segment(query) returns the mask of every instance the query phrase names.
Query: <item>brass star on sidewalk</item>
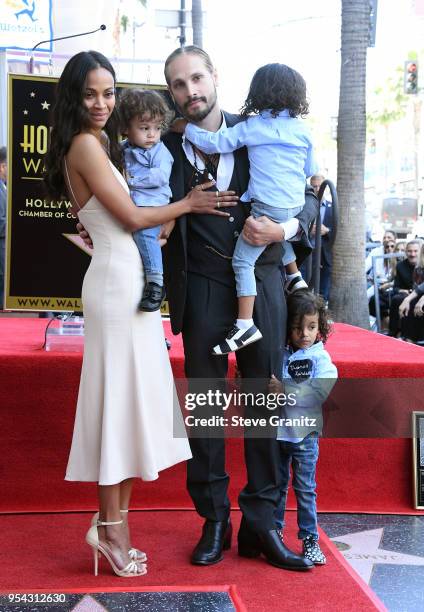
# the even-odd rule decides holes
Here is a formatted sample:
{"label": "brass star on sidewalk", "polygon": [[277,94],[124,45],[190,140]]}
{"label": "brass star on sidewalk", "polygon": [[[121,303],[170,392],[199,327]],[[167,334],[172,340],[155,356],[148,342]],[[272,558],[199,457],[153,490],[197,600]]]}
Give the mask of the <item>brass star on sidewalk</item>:
{"label": "brass star on sidewalk", "polygon": [[347,549],[345,547],[339,546],[340,551],[353,568],[363,579],[368,585],[370,581],[374,565],[379,564],[424,566],[424,557],[388,550],[380,547],[381,540],[383,535],[384,528],[376,528],[378,529],[367,530],[334,537],[332,540],[335,544],[340,543],[346,545]]}

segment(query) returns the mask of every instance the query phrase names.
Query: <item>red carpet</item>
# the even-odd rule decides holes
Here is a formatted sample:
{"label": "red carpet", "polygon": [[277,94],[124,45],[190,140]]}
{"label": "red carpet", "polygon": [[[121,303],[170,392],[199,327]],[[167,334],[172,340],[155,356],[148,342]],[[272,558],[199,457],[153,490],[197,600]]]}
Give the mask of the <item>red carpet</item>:
{"label": "red carpet", "polygon": [[[174,512],[164,511],[132,514],[133,540],[148,553],[148,576],[132,579],[124,579],[114,576],[105,561],[101,560],[98,578],[92,574],[92,553],[83,540],[90,516],[80,514],[3,516],[0,534],[0,590],[11,592],[40,589],[61,592],[65,589],[75,589],[79,592],[115,588],[120,590],[177,585],[198,586],[234,584],[246,608],[258,612],[268,612],[301,608],[306,612],[329,611],[340,612],[363,612],[385,608],[363,582],[348,569],[339,553],[326,537],[322,537],[322,546],[328,560],[328,565],[303,573],[280,570],[265,563],[263,559],[245,559],[238,557],[235,542],[222,563],[208,567],[194,567],[187,562],[194,540],[194,533],[200,532],[201,520],[194,512]],[[300,551],[299,544],[295,537],[294,513],[288,513],[285,541],[290,548]],[[239,523],[239,512],[233,512],[236,531]],[[334,596],[342,593],[342,600]]]}
{"label": "red carpet", "polygon": [[[81,362],[81,354],[44,352],[41,348],[44,340],[45,319],[0,318],[0,433],[3,460],[0,464],[2,491],[0,498],[0,512],[30,512],[81,510],[95,508],[95,492],[92,484],[65,483],[63,479],[71,438]],[[337,439],[322,439],[318,471],[318,506],[320,511],[351,512],[418,513],[412,506],[411,439],[394,437],[369,439],[359,438]],[[337,324],[328,344],[328,349],[338,367],[340,378],[404,378],[415,379],[414,392],[424,374],[424,349],[343,324]],[[193,508],[185,489],[185,465],[179,465],[163,473],[158,483],[137,483],[133,507],[144,508]],[[228,440],[227,466],[231,476],[230,495],[233,506],[237,506],[237,494],[245,483],[244,462],[242,456],[242,441]],[[183,360],[181,338],[173,337],[166,322],[166,334],[172,341],[171,358],[175,376],[182,377]],[[401,408],[408,414],[419,407],[410,404],[410,393],[402,391],[396,402],[403,400]],[[395,402],[391,389],[388,404]],[[380,418],[380,423],[388,426],[387,419]],[[399,380],[399,390],[403,382]]]}

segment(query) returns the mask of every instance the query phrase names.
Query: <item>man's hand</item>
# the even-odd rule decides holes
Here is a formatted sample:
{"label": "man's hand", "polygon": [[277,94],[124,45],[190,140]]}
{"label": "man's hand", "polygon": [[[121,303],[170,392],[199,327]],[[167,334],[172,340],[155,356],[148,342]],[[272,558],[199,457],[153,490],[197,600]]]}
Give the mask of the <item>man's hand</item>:
{"label": "man's hand", "polygon": [[284,392],[284,387],[283,383],[279,380],[273,375],[272,375],[270,380],[268,384],[268,393],[270,393],[278,395]]}
{"label": "man's hand", "polygon": [[166,244],[169,237],[175,225],[175,220],[172,220],[162,225],[160,231],[158,238],[160,246],[162,247]]}
{"label": "man's hand", "polygon": [[284,239],[284,231],[281,225],[271,220],[264,216],[259,217],[255,219],[252,215],[246,221],[242,232],[243,236],[248,243],[255,246],[262,246],[277,242],[282,242]]}
{"label": "man's hand", "polygon": [[76,226],[77,231],[78,231],[80,236],[88,247],[93,248],[93,244],[90,236],[81,223],[79,221]]}
{"label": "man's hand", "polygon": [[420,317],[424,316],[424,294],[417,302],[415,305],[414,310],[414,314],[416,317]]}
{"label": "man's hand", "polygon": [[408,295],[402,302],[399,307],[399,312],[400,318],[407,316],[410,308],[411,299]]}
{"label": "man's hand", "polygon": [[[330,230],[328,227],[323,224],[321,224],[321,228],[320,230],[321,236],[323,236],[327,235],[330,231]],[[316,232],[316,224],[314,224],[311,229],[311,235],[314,236],[315,236]]]}

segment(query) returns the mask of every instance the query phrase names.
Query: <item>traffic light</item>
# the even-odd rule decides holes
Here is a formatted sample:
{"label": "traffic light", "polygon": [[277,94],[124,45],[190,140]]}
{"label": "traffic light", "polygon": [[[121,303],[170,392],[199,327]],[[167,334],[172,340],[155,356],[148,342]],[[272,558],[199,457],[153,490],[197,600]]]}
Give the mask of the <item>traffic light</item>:
{"label": "traffic light", "polygon": [[404,65],[404,93],[409,94],[418,94],[418,63],[415,61],[406,61]]}

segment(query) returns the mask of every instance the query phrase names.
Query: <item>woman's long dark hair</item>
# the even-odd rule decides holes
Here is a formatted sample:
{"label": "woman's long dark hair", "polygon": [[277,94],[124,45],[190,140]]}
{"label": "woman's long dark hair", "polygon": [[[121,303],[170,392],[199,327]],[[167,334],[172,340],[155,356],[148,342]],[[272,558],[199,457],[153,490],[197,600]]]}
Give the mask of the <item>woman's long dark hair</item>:
{"label": "woman's long dark hair", "polygon": [[[116,80],[114,69],[108,59],[100,53],[95,51],[79,52],[69,60],[64,69],[57,85],[55,103],[53,109],[53,126],[50,137],[50,146],[45,158],[45,168],[44,183],[47,194],[51,199],[60,199],[67,195],[67,189],[63,174],[63,166],[64,158],[69,150],[73,137],[80,133],[88,123],[88,115],[83,104],[84,89],[88,73],[94,69],[103,68],[110,72],[115,84]],[[119,144],[119,119],[116,105],[104,129],[109,139],[109,152],[112,163],[122,172],[122,156]]]}

